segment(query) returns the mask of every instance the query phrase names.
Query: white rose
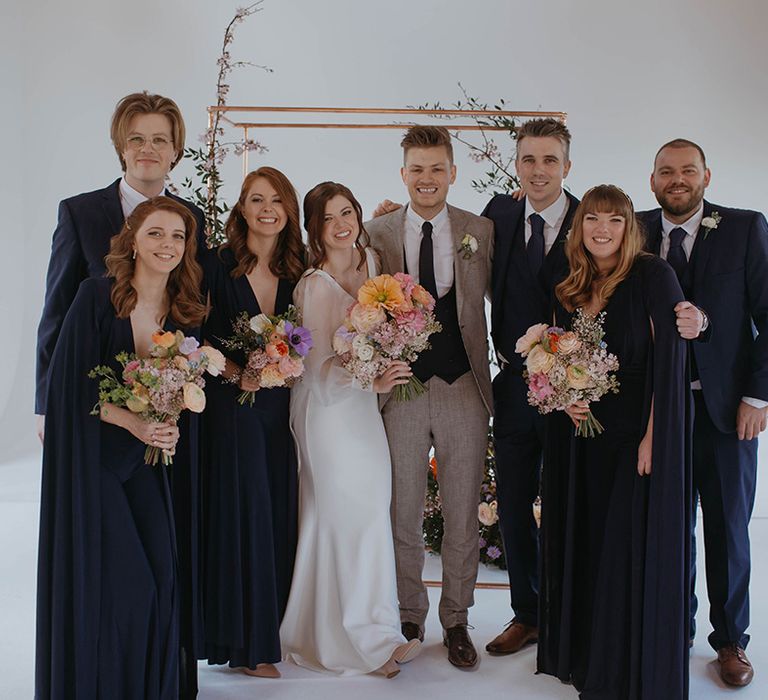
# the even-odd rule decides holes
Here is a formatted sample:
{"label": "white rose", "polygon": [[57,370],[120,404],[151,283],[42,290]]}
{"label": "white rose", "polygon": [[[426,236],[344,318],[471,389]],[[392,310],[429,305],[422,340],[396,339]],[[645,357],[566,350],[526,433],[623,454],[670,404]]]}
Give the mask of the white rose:
{"label": "white rose", "polygon": [[462,242],[462,246],[466,247],[473,253],[477,252],[479,245],[477,240],[473,235],[468,234],[464,236]]}
{"label": "white rose", "polygon": [[374,353],[374,349],[366,340],[365,336],[357,335],[352,342],[352,347],[355,354],[359,359],[366,362],[372,360]]}
{"label": "white rose", "polygon": [[533,347],[540,342],[543,334],[548,328],[547,324],[540,323],[530,327],[522,337],[517,340],[515,348],[515,352],[523,357],[526,357]]}
{"label": "white rose", "polygon": [[712,217],[706,217],[702,219],[701,226],[712,229],[717,227],[717,221]]}
{"label": "white rose", "polygon": [[258,334],[262,334],[271,324],[268,318],[265,314],[260,314],[256,316],[251,318],[250,322],[250,326],[253,331]]}
{"label": "white rose", "polygon": [[484,526],[491,526],[498,521],[497,511],[495,502],[490,503],[482,502],[478,505],[478,519]]}
{"label": "white rose", "polygon": [[555,357],[542,348],[539,344],[531,349],[526,361],[526,367],[531,374],[546,373],[551,369],[555,362]]}

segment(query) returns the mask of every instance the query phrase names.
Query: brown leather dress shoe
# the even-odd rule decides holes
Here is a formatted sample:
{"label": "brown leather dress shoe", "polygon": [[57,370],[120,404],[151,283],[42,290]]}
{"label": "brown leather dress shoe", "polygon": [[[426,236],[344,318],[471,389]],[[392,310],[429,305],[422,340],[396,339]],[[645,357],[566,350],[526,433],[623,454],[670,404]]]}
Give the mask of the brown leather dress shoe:
{"label": "brown leather dress shoe", "polygon": [[536,643],[538,640],[538,627],[528,625],[514,619],[505,629],[505,630],[486,645],[486,649],[489,653],[499,655],[505,655],[517,652],[528,644]]}
{"label": "brown leather dress shoe", "polygon": [[475,666],[477,662],[477,653],[470,638],[465,624],[461,624],[444,630],[444,644],[448,649],[448,659],[451,664],[460,668],[470,668]]}
{"label": "brown leather dress shoe", "polygon": [[720,675],[723,682],[730,686],[741,687],[748,685],[752,681],[754,673],[752,666],[747,657],[744,649],[735,643],[730,645],[723,647],[718,650],[718,660],[720,667]]}
{"label": "brown leather dress shoe", "polygon": [[424,632],[418,624],[411,622],[401,622],[401,632],[407,641],[417,639],[422,643],[424,639]]}

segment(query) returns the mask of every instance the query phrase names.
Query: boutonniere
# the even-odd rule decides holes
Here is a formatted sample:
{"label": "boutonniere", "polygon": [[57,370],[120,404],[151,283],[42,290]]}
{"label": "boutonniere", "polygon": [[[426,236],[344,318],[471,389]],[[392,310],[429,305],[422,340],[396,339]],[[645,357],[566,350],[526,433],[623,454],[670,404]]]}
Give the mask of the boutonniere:
{"label": "boutonniere", "polygon": [[711,231],[717,228],[722,218],[718,211],[713,211],[710,216],[702,218],[701,226],[704,228],[704,241]]}
{"label": "boutonniere", "polygon": [[458,251],[464,259],[469,259],[476,253],[479,247],[477,239],[473,235],[467,234],[462,238],[460,247]]}

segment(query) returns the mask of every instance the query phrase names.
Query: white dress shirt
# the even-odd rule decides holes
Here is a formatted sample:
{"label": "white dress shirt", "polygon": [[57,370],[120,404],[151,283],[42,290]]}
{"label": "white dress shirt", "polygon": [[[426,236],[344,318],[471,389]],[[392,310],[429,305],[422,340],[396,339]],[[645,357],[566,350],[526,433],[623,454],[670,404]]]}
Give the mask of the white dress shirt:
{"label": "white dress shirt", "polygon": [[[696,212],[684,222],[680,224],[675,224],[666,218],[663,211],[661,219],[662,227],[662,239],[660,247],[660,257],[666,260],[670,246],[670,233],[675,228],[682,228],[686,233],[682,241],[682,247],[689,262],[691,255],[703,217],[703,200]],[[744,396],[741,400],[749,405],[761,409],[768,407],[768,402],[758,399]],[[698,379],[690,383],[693,390],[701,390],[702,386]]]}
{"label": "white dress shirt", "polygon": [[[129,185],[123,176],[120,181],[119,188],[120,201],[123,213],[126,219],[130,216],[135,208],[141,203],[149,199],[149,198]],[[164,189],[157,196],[166,194]]]}
{"label": "white dress shirt", "polygon": [[530,214],[538,213],[545,221],[544,229],[545,255],[549,252],[557,237],[567,212],[568,206],[568,200],[565,192],[561,189],[561,194],[555,202],[542,211],[536,212],[528,199],[526,197],[525,214],[525,241],[526,247],[532,234],[530,219]]}
{"label": "white dress shirt", "polygon": [[[442,297],[453,287],[454,277],[454,245],[447,205],[429,221],[433,227],[432,235],[434,268],[436,285],[438,297]],[[406,221],[404,243],[405,257],[408,273],[419,283],[419,255],[422,236],[422,224],[426,221],[414,211],[412,207],[408,206],[406,212]]]}

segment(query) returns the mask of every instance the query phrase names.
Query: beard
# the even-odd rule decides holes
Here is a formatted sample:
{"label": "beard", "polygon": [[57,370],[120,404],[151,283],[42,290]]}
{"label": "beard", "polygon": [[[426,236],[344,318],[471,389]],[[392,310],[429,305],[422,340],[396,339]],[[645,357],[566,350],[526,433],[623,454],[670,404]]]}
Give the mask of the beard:
{"label": "beard", "polygon": [[676,217],[694,213],[699,207],[704,195],[704,184],[690,189],[685,198],[679,195],[672,197],[663,192],[656,193],[656,199],[664,211]]}

